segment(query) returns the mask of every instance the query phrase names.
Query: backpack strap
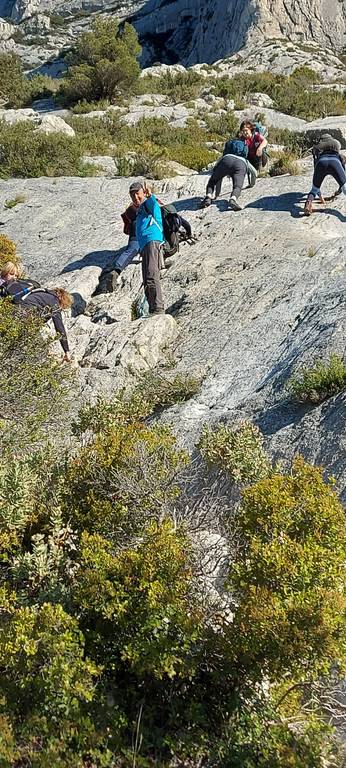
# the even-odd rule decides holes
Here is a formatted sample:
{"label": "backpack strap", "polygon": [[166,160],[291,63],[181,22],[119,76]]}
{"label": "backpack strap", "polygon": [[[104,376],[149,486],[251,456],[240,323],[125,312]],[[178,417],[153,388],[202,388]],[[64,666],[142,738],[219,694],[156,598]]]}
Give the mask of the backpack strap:
{"label": "backpack strap", "polygon": [[146,204],[144,201],[143,205],[144,209],[146,212],[148,216],[150,216],[152,223],[156,223],[155,224],[161,232],[162,233],[163,233],[163,229],[160,225],[156,220],[152,213],[150,212],[146,206]]}

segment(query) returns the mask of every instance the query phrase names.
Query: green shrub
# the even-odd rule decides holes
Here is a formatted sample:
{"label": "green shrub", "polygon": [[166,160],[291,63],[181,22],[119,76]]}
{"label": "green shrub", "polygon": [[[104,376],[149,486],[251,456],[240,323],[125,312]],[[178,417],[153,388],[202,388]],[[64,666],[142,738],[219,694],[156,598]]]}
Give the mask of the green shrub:
{"label": "green shrub", "polygon": [[76,620],[65,613],[62,607],[46,604],[41,607],[22,608],[9,615],[3,623],[0,644],[0,665],[2,672],[0,685],[2,709],[6,708],[8,726],[16,741],[16,748],[10,762],[15,758],[44,768],[48,759],[55,765],[75,765],[76,733],[78,729],[78,743],[88,750],[93,730],[87,711],[87,704],[93,699],[96,679],[100,671],[97,666],[84,656],[84,640]]}
{"label": "green shrub", "polygon": [[11,209],[15,207],[19,204],[23,203],[27,200],[26,199],[25,195],[21,194],[17,194],[14,198],[5,200],[4,207],[6,209]]}
{"label": "green shrub", "polygon": [[297,164],[296,159],[292,154],[287,151],[281,153],[277,158],[270,166],[269,175],[273,177],[287,174],[292,175],[299,175],[299,168]]}
{"label": "green shrub", "polygon": [[205,84],[205,78],[192,70],[181,72],[173,73],[168,70],[159,77],[151,76],[146,76],[139,81],[139,89],[141,93],[159,93],[166,94],[170,100],[174,104],[191,101],[199,96]]}
{"label": "green shrub", "polygon": [[289,391],[298,401],[316,404],[323,402],[323,400],[345,390],[346,386],[346,364],[340,356],[336,354],[331,354],[330,359],[326,361],[321,360],[316,362],[312,367],[305,367],[296,375],[291,378],[288,385]]}
{"label": "green shrub", "polygon": [[65,367],[61,366],[50,352],[51,341],[43,338],[40,332],[41,324],[36,317],[30,315],[23,317],[17,313],[10,302],[4,300],[0,301],[0,410],[1,454],[13,451],[18,455],[33,448],[34,443],[42,439],[42,431],[46,436],[49,425],[53,425],[67,396],[64,382],[69,382],[69,375]]}
{"label": "green shrub", "polygon": [[346,533],[343,509],[334,492],[332,482],[325,483],[321,470],[305,463],[302,458],[296,458],[290,475],[276,475],[262,480],[243,491],[243,499],[237,515],[235,525],[242,544],[230,572],[230,588],[238,601],[231,632],[234,644],[238,646],[240,657],[252,676],[262,675],[264,663],[268,678],[279,680],[279,676],[291,675],[299,680],[313,679],[322,674],[327,674],[336,659],[341,666],[345,666],[346,626],[343,617],[346,606],[346,588],[344,567],[346,552]]}
{"label": "green shrub", "polygon": [[72,175],[82,176],[94,175],[95,170],[83,164],[81,157],[81,148],[78,140],[58,133],[48,135],[35,131],[35,127],[29,123],[24,122],[11,126],[0,122],[0,138],[1,168],[0,174],[1,178],[16,177],[24,178],[28,177]]}
{"label": "green shrub", "polygon": [[136,32],[132,26],[126,23],[120,30],[118,20],[97,18],[92,21],[91,30],[79,36],[74,49],[66,58],[68,70],[61,86],[61,95],[66,104],[73,104],[82,100],[88,102],[103,99],[112,100],[119,97],[123,93],[129,94],[139,77],[140,69],[136,59],[141,51]]}
{"label": "green shrub", "polygon": [[152,412],[171,406],[175,404],[185,402],[195,395],[200,390],[201,381],[198,377],[181,374],[177,374],[171,380],[161,375],[153,373],[149,373],[143,376],[138,387],[138,392],[140,392],[144,400],[147,400]]}
{"label": "green shrub", "polygon": [[9,260],[17,265],[21,262],[17,254],[16,249],[16,245],[8,236],[4,234],[0,234],[0,270]]}
{"label": "green shrub", "polygon": [[23,74],[20,57],[12,53],[10,54],[0,53],[0,99],[4,100],[9,107],[20,107],[27,103],[30,95],[29,81],[25,78]]}
{"label": "green shrub", "polygon": [[215,431],[204,426],[199,444],[199,448],[203,457],[210,466],[215,465],[231,478],[233,482],[243,485],[255,482],[269,475],[272,470],[271,463],[263,447],[264,438],[259,429],[251,423],[244,422],[234,429],[221,424]]}
{"label": "green shrub", "polygon": [[[187,455],[176,447],[176,441],[169,428],[156,426],[151,429],[135,417],[137,407],[146,415],[153,411],[156,404],[151,402],[139,391],[134,393],[134,401],[128,404],[124,394],[114,401],[111,410],[99,404],[96,411],[92,408],[83,411],[82,421],[75,427],[75,431],[87,430],[83,448],[67,463],[63,488],[62,508],[67,521],[71,521],[73,528],[100,533],[114,540],[120,540],[126,531],[128,535],[136,535],[143,525],[143,520],[159,519],[169,502],[176,498],[179,488],[174,479],[177,474],[187,464]],[[135,416],[125,424],[122,415],[124,408]],[[102,409],[102,419],[96,424],[94,417]]]}
{"label": "green shrub", "polygon": [[93,111],[106,110],[110,105],[109,99],[100,99],[99,101],[95,101],[89,102],[85,100],[80,101],[74,105],[73,110],[72,110],[74,114],[87,114]]}

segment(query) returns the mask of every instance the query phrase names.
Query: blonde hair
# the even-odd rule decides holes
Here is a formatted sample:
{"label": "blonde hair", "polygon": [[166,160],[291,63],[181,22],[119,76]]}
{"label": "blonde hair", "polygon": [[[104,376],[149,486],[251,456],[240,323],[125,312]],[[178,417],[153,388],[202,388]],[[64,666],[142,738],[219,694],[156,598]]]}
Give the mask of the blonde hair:
{"label": "blonde hair", "polygon": [[51,290],[58,296],[60,306],[63,310],[67,310],[70,309],[73,303],[73,298],[65,289],[61,288],[55,288]]}
{"label": "blonde hair", "polygon": [[18,279],[22,273],[21,265],[20,264],[16,264],[11,261],[7,261],[3,266],[0,274],[2,279],[6,279],[10,274],[15,275]]}

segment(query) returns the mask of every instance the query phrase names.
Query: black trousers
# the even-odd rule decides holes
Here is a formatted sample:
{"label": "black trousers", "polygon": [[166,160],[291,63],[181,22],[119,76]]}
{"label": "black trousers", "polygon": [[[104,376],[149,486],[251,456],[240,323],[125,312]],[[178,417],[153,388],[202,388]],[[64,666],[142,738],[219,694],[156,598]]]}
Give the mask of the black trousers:
{"label": "black trousers", "polygon": [[341,188],[346,182],[346,171],[337,155],[322,155],[317,162],[314,170],[313,181],[313,188],[319,190],[324,179],[329,175],[334,178]]}
{"label": "black trousers", "polygon": [[225,155],[216,165],[210,178],[207,185],[206,194],[212,196],[216,186],[216,197],[218,197],[221,191],[221,185],[224,177],[228,176],[232,179],[233,187],[232,195],[236,198],[240,196],[247,170],[245,162],[241,159],[234,156]]}

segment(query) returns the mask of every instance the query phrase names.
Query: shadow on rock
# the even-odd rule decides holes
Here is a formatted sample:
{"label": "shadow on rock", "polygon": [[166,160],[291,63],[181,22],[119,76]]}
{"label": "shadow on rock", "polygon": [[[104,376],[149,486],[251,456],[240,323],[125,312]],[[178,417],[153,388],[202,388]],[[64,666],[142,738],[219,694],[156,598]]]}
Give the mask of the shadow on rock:
{"label": "shadow on rock", "polygon": [[99,251],[94,251],[87,254],[79,260],[67,264],[62,271],[62,274],[84,269],[88,267],[99,267],[103,269],[108,265],[111,265],[115,260],[118,255],[123,249],[119,249],[118,251],[105,250]]}
{"label": "shadow on rock", "polygon": [[266,436],[271,436],[288,426],[293,427],[300,423],[309,412],[313,409],[313,405],[307,405],[295,403],[287,398],[274,404],[255,416],[254,422]]}
{"label": "shadow on rock", "polygon": [[177,200],[172,203],[175,207],[178,212],[183,211],[196,211],[200,209],[200,204],[203,197],[201,194],[201,196],[197,196],[190,198],[185,199],[181,198]]}
{"label": "shadow on rock", "polygon": [[290,213],[292,217],[299,218],[304,215],[300,204],[305,200],[306,195],[299,192],[290,192],[277,195],[263,197],[247,204],[245,208],[253,208],[265,211],[284,211]]}

